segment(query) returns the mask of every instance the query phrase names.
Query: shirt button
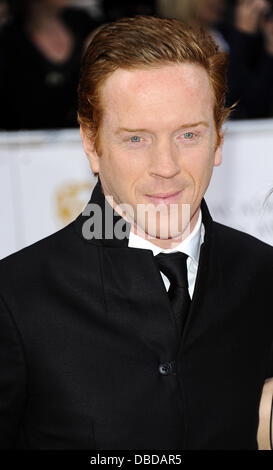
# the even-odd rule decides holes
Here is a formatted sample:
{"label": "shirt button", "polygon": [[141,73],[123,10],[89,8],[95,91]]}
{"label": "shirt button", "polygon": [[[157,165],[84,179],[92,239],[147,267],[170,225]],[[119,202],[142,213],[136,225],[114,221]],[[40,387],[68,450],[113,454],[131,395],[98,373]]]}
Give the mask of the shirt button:
{"label": "shirt button", "polygon": [[173,367],[172,363],[168,362],[164,362],[159,365],[159,371],[161,375],[170,375],[172,372]]}

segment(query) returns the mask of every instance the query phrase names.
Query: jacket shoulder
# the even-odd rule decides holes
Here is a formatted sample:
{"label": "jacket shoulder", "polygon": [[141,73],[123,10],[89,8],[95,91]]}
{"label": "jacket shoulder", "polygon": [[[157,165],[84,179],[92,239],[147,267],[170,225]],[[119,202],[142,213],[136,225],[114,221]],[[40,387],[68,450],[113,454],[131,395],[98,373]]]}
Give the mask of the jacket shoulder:
{"label": "jacket shoulder", "polygon": [[264,273],[267,268],[273,277],[273,246],[259,239],[254,236],[242,231],[225,225],[218,222],[213,221],[214,233],[217,239],[217,245],[220,246],[221,251],[226,259],[234,259],[241,260],[242,263],[250,264],[258,269],[261,268]]}
{"label": "jacket shoulder", "polygon": [[219,234],[225,241],[229,241],[229,243],[233,243],[238,244],[240,248],[245,247],[250,247],[259,250],[263,250],[269,254],[273,255],[273,246],[267,243],[248,233],[234,228],[220,223],[215,221],[213,221],[215,232]]}
{"label": "jacket shoulder", "polygon": [[45,253],[49,251],[53,248],[58,246],[60,243],[65,242],[68,237],[71,230],[71,224],[68,225],[53,233],[13,253],[0,260],[0,266],[5,265],[6,268],[9,264],[18,263],[26,258],[30,259],[35,256],[43,257]]}
{"label": "jacket shoulder", "polygon": [[64,270],[69,262],[69,265],[79,255],[80,247],[79,238],[73,228],[75,220],[65,227],[50,235],[0,260],[0,291],[5,286],[16,286],[16,283],[25,284],[29,282],[35,283],[35,280],[41,279],[53,269]]}

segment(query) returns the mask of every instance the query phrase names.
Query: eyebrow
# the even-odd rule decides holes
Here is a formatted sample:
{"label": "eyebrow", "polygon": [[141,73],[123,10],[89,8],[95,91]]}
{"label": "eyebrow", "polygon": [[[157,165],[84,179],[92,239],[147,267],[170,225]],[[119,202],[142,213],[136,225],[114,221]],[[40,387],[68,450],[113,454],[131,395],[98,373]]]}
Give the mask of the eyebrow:
{"label": "eyebrow", "polygon": [[[178,130],[191,127],[196,127],[202,125],[205,127],[209,127],[209,123],[205,121],[198,121],[200,122],[192,123],[186,123],[180,126],[177,130]],[[123,132],[128,132],[132,133],[137,132],[151,132],[150,130],[143,128],[133,129],[122,127],[121,127],[117,129],[116,134]]]}

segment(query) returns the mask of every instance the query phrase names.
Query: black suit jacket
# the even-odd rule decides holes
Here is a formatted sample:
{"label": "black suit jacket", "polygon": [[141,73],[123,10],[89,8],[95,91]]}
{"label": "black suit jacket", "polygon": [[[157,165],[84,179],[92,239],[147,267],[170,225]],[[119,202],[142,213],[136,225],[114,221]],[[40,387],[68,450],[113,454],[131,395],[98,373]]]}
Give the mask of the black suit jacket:
{"label": "black suit jacket", "polygon": [[[273,275],[273,248],[251,236],[213,221],[203,200],[201,205],[206,234],[202,246],[193,299],[182,337],[178,334],[166,291],[151,250],[128,248],[128,239],[86,239],[82,233],[83,224],[88,218],[82,214],[73,222],[56,233],[2,260],[0,266],[0,448],[68,449],[255,449],[260,397],[265,379],[273,374],[273,362],[270,356],[273,333],[272,297]],[[93,192],[91,201],[104,206],[104,197],[99,182]],[[114,223],[124,220],[114,214]],[[128,223],[124,230],[128,236]]]}

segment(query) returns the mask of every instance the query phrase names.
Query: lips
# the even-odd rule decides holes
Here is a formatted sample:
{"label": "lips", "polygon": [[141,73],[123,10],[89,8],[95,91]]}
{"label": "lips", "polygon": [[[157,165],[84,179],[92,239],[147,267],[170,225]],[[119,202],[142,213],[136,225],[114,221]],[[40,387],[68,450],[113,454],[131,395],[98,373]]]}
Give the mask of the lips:
{"label": "lips", "polygon": [[155,204],[168,204],[176,202],[182,193],[182,190],[178,191],[165,193],[159,193],[151,195],[148,194],[144,196],[150,200],[150,202],[151,202]]}

